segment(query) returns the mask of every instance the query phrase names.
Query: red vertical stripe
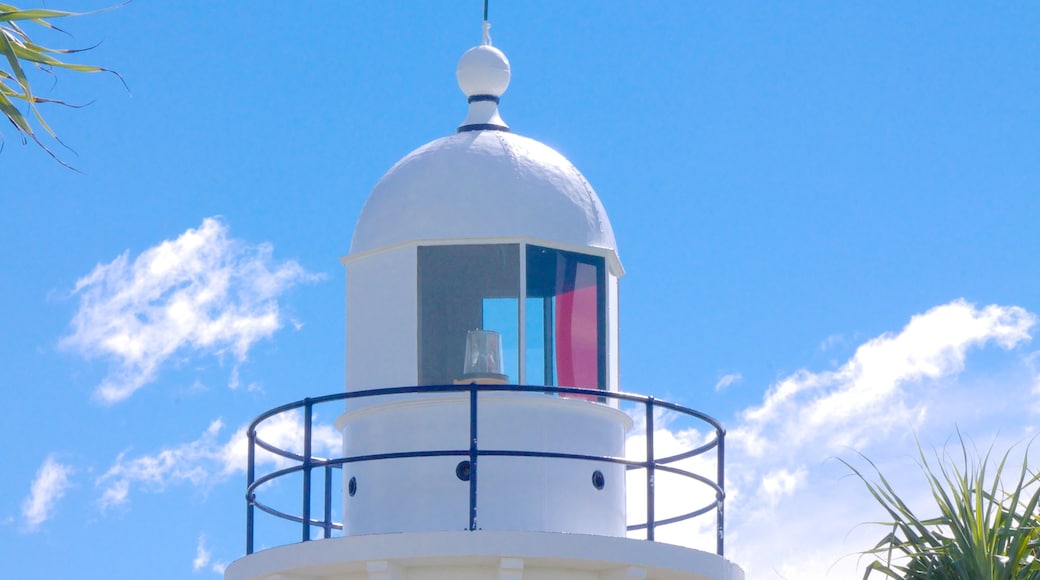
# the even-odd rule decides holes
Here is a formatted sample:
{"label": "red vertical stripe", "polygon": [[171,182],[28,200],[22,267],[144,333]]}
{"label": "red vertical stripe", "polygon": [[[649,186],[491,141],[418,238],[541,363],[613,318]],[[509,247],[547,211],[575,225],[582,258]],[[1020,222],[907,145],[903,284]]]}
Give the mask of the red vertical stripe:
{"label": "red vertical stripe", "polygon": [[[559,285],[556,301],[556,338],[557,384],[561,386],[571,386],[589,388],[598,388],[598,302],[596,278],[596,268],[592,265],[572,262],[562,275],[557,278]],[[597,397],[581,397],[593,400]]]}

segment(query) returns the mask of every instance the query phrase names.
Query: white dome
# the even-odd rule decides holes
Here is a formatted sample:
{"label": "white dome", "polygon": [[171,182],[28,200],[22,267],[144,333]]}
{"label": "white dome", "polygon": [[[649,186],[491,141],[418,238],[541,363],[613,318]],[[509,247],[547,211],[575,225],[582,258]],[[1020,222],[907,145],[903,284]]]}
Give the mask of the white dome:
{"label": "white dome", "polygon": [[412,152],[393,166],[375,186],[360,214],[351,246],[351,253],[356,254],[415,240],[519,237],[558,242],[571,245],[616,250],[612,228],[599,198],[580,172],[562,155],[540,142],[504,131],[465,131],[429,143]]}

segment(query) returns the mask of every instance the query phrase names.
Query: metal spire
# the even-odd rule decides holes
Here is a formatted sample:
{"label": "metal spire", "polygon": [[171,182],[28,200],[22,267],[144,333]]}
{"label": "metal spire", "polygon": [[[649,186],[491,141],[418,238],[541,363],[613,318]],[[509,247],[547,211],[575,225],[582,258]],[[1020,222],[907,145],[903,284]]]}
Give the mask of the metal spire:
{"label": "metal spire", "polygon": [[484,0],[483,20],[482,29],[483,31],[482,44],[488,46],[492,45],[490,34],[490,29],[491,25],[488,21],[488,10],[489,0]]}

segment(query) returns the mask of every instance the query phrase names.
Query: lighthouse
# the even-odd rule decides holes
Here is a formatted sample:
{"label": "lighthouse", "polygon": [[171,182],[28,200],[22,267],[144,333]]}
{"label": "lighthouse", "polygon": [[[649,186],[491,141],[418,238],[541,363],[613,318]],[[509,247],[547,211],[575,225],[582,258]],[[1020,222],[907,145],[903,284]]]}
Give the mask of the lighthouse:
{"label": "lighthouse", "polygon": [[[583,579],[742,580],[743,571],[724,557],[724,429],[703,412],[621,389],[619,371],[618,285],[624,274],[608,215],[591,185],[569,161],[547,145],[516,134],[499,113],[499,103],[511,80],[507,56],[491,44],[486,21],[483,43],[463,53],[455,73],[469,112],[453,133],[415,149],[386,172],[364,204],[346,257],[346,388],[342,392],[303,399],[265,412],[250,425],[246,517],[246,555],[226,569],[227,580]],[[654,421],[665,414],[677,414],[702,425],[704,444],[667,454],[654,444]],[[698,518],[709,518],[716,537],[712,551],[658,542],[658,530]],[[657,495],[657,480],[664,475],[677,478],[707,500],[702,505],[670,514]],[[319,455],[315,442],[321,419],[331,415],[343,442],[340,454]],[[265,440],[265,426],[288,417],[299,422],[295,437]],[[264,527],[292,529],[293,539],[279,544],[258,539]],[[640,452],[633,457],[626,443],[641,429]],[[714,466],[705,473],[691,471],[686,462]],[[639,497],[640,513],[628,513],[632,497]],[[266,472],[258,456],[277,458]]]}

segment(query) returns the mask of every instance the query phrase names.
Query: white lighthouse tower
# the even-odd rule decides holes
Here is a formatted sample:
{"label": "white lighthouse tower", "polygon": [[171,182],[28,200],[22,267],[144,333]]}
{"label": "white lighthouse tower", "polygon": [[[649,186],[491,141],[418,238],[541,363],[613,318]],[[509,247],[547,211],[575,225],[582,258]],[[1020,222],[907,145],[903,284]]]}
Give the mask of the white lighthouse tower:
{"label": "white lighthouse tower", "polygon": [[[456,133],[421,146],[394,165],[375,186],[360,215],[349,254],[343,258],[347,280],[346,392],[298,401],[263,414],[251,426],[246,556],[228,566],[227,580],[656,579],[741,580],[744,572],[722,556],[724,431],[712,418],[684,407],[620,391],[618,367],[618,279],[623,273],[609,219],[593,188],[570,162],[545,144],[512,133],[497,109],[510,81],[507,56],[491,45],[485,22],[484,42],[462,55],[456,74],[470,111]],[[662,458],[654,448],[654,416],[677,412],[702,423],[708,435],[701,446]],[[654,480],[665,472],[709,492],[708,504],[688,512],[659,517]],[[715,515],[717,550],[708,552],[655,541],[655,529],[674,522]],[[343,439],[342,456],[321,458],[313,451],[318,407],[341,413],[335,424]],[[297,445],[280,446],[264,440],[265,424],[287,415],[302,420]],[[257,544],[255,529],[264,525],[294,526],[299,539],[283,545]],[[645,433],[645,455],[625,455],[634,416]],[[711,458],[715,468],[708,474],[689,472],[682,461]],[[292,494],[298,489],[292,508],[274,507],[264,493]],[[280,461],[270,473],[257,473],[257,454],[274,454]],[[627,512],[629,495],[637,492],[645,508],[636,519]]]}

